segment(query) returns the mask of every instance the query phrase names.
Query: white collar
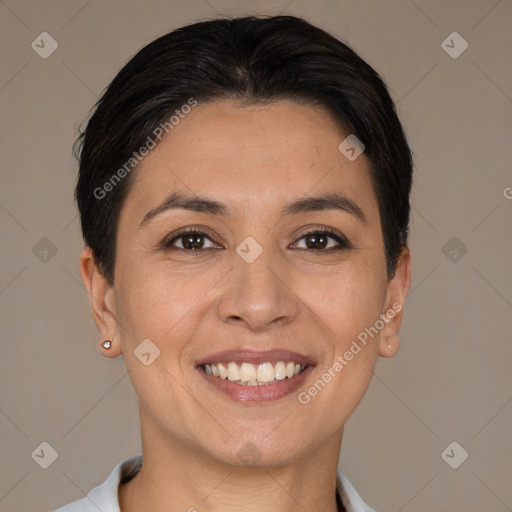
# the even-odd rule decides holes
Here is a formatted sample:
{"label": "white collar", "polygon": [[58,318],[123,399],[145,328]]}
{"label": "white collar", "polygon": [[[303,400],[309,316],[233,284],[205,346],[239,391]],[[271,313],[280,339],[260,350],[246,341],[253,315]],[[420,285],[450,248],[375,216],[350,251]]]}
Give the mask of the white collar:
{"label": "white collar", "polygon": [[[118,497],[118,488],[121,481],[125,481],[131,479],[139,472],[142,462],[142,455],[138,454],[127,458],[118,463],[104,482],[90,491],[86,497],[58,509],[54,512],[99,512],[120,512]],[[369,506],[365,504],[355,489],[344,474],[338,469],[338,483],[337,488],[347,512],[375,512]]]}

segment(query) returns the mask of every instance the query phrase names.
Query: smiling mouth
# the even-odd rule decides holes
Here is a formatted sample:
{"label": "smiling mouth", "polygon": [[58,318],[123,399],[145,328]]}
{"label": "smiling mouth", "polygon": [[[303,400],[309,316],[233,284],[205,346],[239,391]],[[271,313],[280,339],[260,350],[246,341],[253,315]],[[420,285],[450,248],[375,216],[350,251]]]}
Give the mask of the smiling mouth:
{"label": "smiling mouth", "polygon": [[200,365],[206,374],[224,380],[228,380],[236,384],[244,386],[260,386],[276,384],[286,379],[292,379],[303,372],[307,367],[307,365],[290,361],[280,361],[274,364],[270,362],[266,362],[258,364],[254,364],[247,362],[243,362],[239,364],[235,362],[223,363],[207,363]]}

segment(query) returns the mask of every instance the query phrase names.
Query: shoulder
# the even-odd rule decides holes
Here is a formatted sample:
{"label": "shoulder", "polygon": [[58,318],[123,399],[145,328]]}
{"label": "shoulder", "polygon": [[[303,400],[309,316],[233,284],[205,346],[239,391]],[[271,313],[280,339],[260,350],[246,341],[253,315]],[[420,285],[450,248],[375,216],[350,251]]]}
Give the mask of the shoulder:
{"label": "shoulder", "polygon": [[348,479],[339,468],[338,471],[338,491],[342,502],[348,512],[377,512],[366,504]]}
{"label": "shoulder", "polygon": [[142,455],[136,455],[125,459],[118,463],[104,482],[100,485],[94,488],[83,498],[68,504],[54,511],[55,512],[96,512],[100,510],[103,512],[120,512],[118,498],[118,491],[119,483],[130,479],[139,471],[142,463]]}

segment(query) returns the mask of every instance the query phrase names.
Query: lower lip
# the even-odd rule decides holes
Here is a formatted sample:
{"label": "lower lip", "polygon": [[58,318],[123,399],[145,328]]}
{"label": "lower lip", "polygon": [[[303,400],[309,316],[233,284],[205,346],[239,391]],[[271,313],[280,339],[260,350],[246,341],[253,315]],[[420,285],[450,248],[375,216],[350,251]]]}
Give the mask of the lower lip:
{"label": "lower lip", "polygon": [[313,365],[308,365],[301,373],[291,378],[286,378],[275,383],[266,385],[259,385],[251,386],[241,385],[227,379],[223,379],[206,373],[200,365],[197,369],[204,379],[213,386],[221,391],[237,402],[271,402],[282,398],[292,393],[298,389],[313,369]]}

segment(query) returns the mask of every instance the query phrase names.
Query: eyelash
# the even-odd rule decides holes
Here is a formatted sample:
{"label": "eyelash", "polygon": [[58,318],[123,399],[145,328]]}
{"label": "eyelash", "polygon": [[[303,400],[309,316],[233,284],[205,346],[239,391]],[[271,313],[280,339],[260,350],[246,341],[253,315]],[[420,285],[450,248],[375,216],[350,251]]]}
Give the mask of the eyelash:
{"label": "eyelash", "polygon": [[[338,234],[331,229],[323,227],[325,228],[312,228],[301,235],[298,241],[299,241],[308,236],[319,234],[328,235],[328,237],[333,239],[340,245],[326,249],[316,249],[300,248],[297,250],[307,251],[313,253],[318,253],[322,254],[329,253],[340,250],[347,249],[352,247],[349,241],[344,237]],[[167,250],[177,249],[188,253],[201,252],[213,248],[199,249],[186,249],[172,246],[174,243],[183,236],[189,234],[198,234],[204,236],[213,242],[220,245],[218,241],[214,240],[209,232],[200,228],[185,228],[172,236],[172,238],[165,239],[162,243],[162,249]]]}

